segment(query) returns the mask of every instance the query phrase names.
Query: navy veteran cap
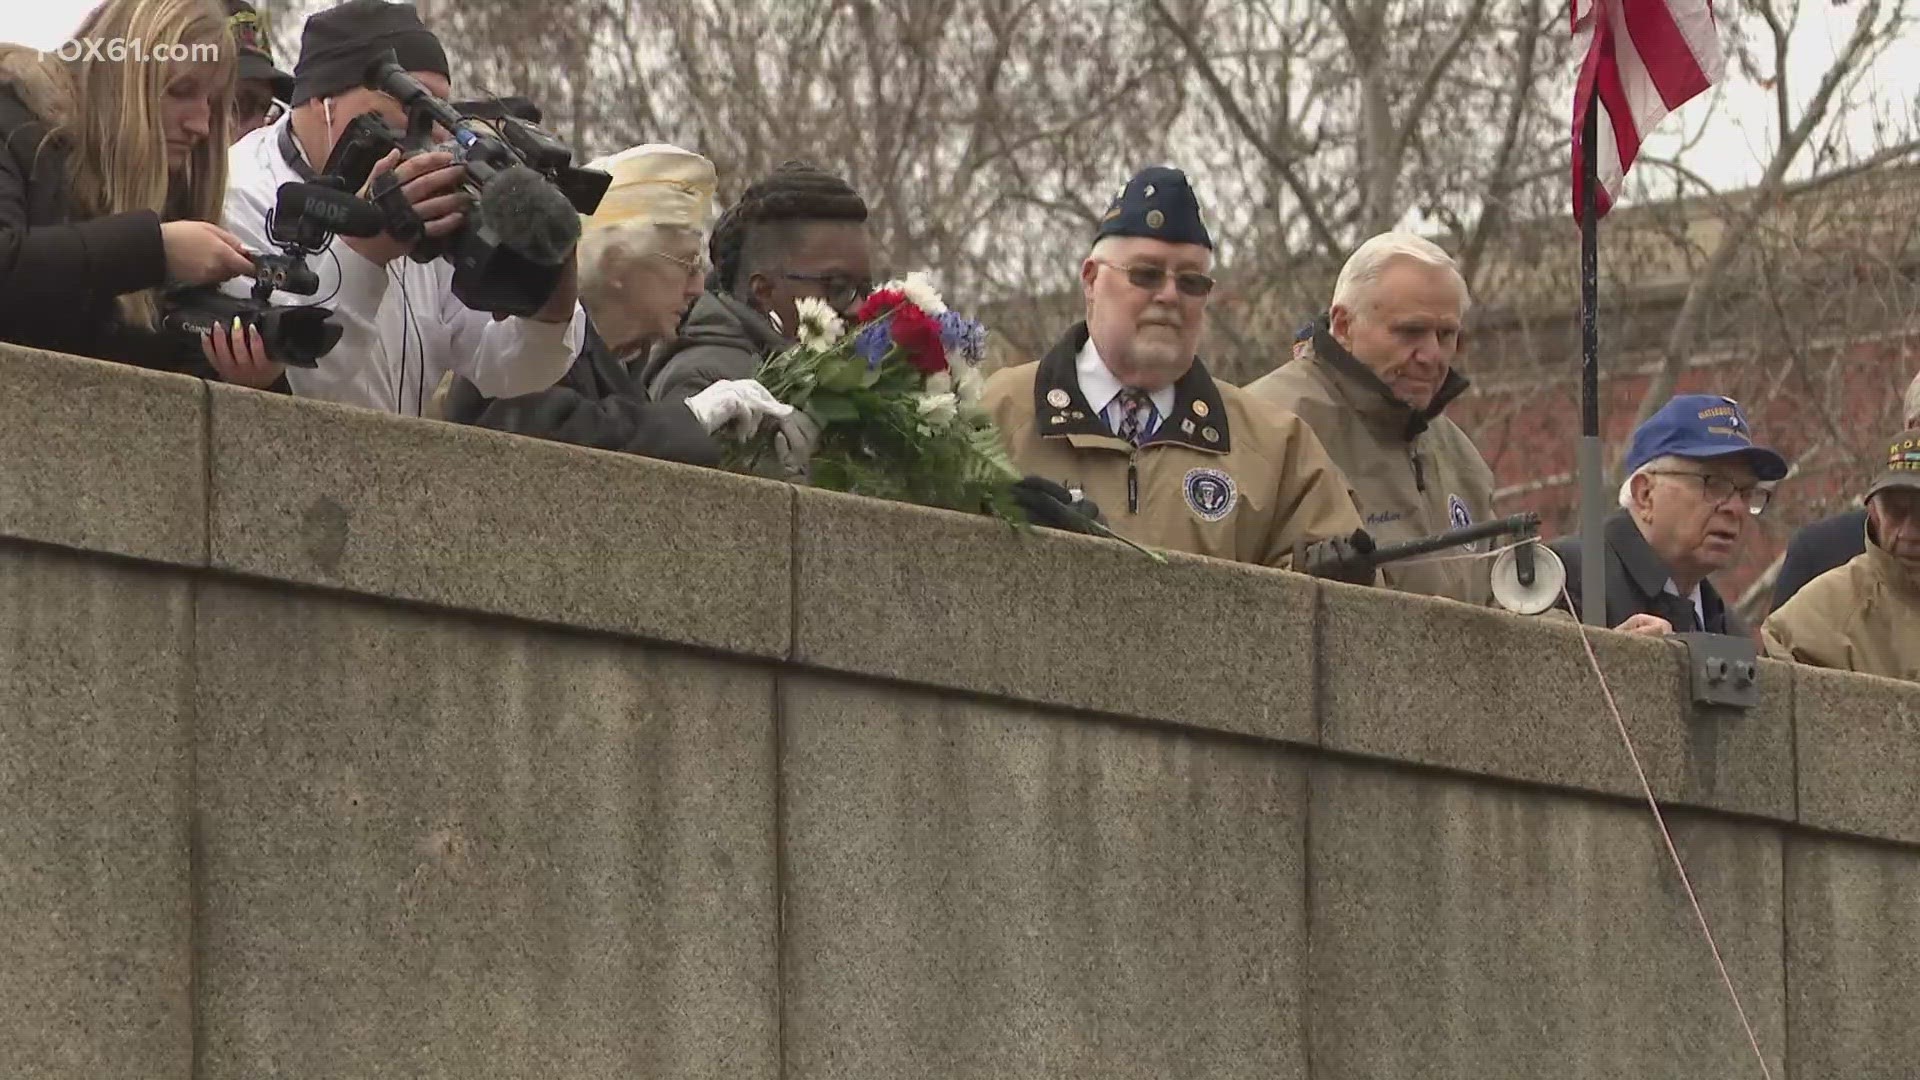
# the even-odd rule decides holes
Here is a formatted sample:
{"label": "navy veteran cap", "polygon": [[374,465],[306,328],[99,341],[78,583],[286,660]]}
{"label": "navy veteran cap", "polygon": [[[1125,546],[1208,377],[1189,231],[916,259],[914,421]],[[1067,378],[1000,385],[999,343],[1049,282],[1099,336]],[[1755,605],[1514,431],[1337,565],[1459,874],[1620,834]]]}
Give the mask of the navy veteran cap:
{"label": "navy veteran cap", "polygon": [[1784,458],[1774,450],[1753,444],[1749,422],[1737,402],[1720,395],[1679,395],[1669,401],[1634,432],[1625,466],[1630,474],[1659,457],[1670,455],[1695,459],[1710,459],[1739,454],[1746,457],[1760,482],[1783,480],[1789,470]]}
{"label": "navy veteran cap", "polygon": [[1889,440],[1885,465],[1866,494],[1866,499],[1890,488],[1920,489],[1920,429],[1910,429]]}
{"label": "navy veteran cap", "polygon": [[1140,236],[1176,243],[1196,244],[1212,250],[1213,243],[1202,219],[1197,199],[1185,174],[1181,170],[1155,165],[1138,171],[1113,200],[1101,219],[1096,239],[1112,236]]}

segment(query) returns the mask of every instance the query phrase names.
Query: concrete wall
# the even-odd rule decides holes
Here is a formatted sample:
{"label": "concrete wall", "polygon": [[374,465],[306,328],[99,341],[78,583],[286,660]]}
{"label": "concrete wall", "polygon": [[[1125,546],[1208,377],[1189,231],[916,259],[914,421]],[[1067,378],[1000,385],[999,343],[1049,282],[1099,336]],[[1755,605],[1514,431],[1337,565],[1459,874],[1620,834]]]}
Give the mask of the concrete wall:
{"label": "concrete wall", "polygon": [[[1181,556],[1158,568],[1119,545],[1056,534],[1018,536],[989,521],[16,350],[0,355],[0,904],[0,1073],[34,1079],[250,1080],[263,1077],[1230,1078],[1736,1077],[1760,1075],[1583,655],[1576,628]],[[1750,713],[1694,712],[1672,646],[1602,633],[1595,643],[1775,1077],[1906,1078],[1920,1068],[1920,687],[1765,664],[1765,704]]]}

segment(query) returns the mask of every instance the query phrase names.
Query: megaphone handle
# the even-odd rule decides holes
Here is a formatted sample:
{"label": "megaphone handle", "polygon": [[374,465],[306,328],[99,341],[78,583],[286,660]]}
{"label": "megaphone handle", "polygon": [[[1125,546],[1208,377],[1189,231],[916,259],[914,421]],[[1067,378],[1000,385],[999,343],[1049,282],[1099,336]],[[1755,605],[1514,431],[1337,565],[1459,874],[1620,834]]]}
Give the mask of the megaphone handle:
{"label": "megaphone handle", "polygon": [[1530,588],[1535,582],[1534,544],[1530,542],[1523,542],[1516,550],[1516,575],[1521,586]]}

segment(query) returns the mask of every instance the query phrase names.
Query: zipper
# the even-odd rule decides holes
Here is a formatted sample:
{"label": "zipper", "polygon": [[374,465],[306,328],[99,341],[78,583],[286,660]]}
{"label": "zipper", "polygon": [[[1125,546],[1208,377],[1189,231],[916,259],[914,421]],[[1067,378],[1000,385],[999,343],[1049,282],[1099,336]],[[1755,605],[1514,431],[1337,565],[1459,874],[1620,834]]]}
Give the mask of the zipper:
{"label": "zipper", "polygon": [[1426,489],[1423,466],[1418,451],[1410,448],[1409,455],[1417,490],[1424,493]]}
{"label": "zipper", "polygon": [[1138,491],[1138,474],[1137,469],[1138,447],[1135,447],[1130,454],[1127,479],[1128,504],[1130,513],[1138,513],[1139,508]]}

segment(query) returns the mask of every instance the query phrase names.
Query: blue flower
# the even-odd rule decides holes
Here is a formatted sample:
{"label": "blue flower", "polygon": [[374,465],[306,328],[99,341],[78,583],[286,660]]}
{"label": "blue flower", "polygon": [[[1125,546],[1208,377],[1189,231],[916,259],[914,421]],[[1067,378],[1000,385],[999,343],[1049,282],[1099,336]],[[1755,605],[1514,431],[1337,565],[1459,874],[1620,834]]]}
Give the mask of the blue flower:
{"label": "blue flower", "polygon": [[983,325],[949,309],[938,317],[943,347],[949,352],[958,352],[970,362],[977,363],[983,358],[986,332]]}
{"label": "blue flower", "polygon": [[882,361],[892,347],[888,324],[883,321],[868,326],[857,334],[854,340],[854,349],[857,354],[866,360],[869,369],[877,367]]}

